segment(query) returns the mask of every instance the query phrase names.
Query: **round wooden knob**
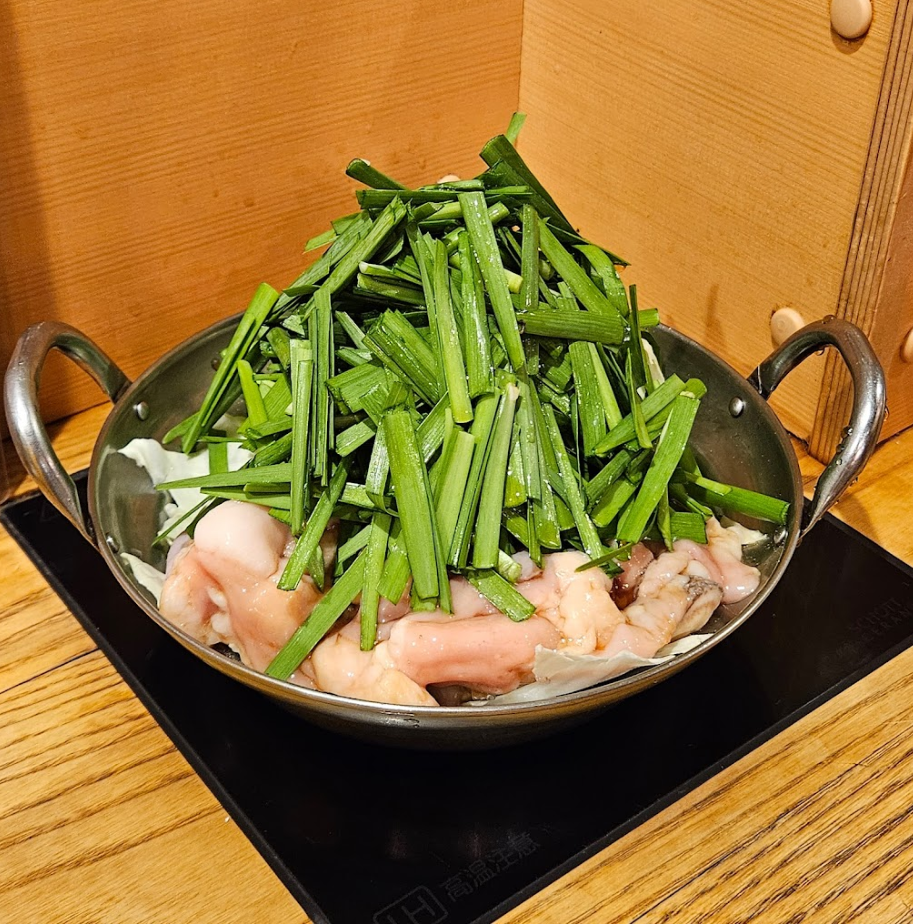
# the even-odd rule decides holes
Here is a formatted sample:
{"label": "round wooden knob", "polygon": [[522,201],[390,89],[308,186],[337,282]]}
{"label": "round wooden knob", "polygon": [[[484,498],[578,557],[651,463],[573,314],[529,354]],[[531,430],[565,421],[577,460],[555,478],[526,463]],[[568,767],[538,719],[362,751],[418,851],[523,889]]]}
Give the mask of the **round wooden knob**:
{"label": "round wooden knob", "polygon": [[913,330],[907,333],[907,334],[902,343],[900,351],[900,355],[903,362],[908,363],[913,363]]}
{"label": "round wooden knob", "polygon": [[774,344],[778,346],[790,336],[805,326],[805,321],[799,312],[793,308],[783,307],[773,313],[770,323],[771,336]]}
{"label": "round wooden knob", "polygon": [[831,24],[834,31],[844,39],[849,40],[858,39],[867,33],[871,24],[873,13],[871,0],[831,0]]}

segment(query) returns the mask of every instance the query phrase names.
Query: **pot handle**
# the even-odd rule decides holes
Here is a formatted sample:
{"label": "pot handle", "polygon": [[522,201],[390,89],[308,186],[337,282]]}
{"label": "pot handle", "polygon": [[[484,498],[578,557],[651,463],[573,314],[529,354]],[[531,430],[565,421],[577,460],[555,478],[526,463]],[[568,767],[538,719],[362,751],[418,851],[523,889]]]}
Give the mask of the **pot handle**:
{"label": "pot handle", "polygon": [[116,401],[131,383],[113,361],[89,338],[69,325],[54,321],[46,321],[31,326],[20,337],[13,352],[5,377],[4,394],[7,419],[12,439],[27,471],[50,501],[93,545],[97,544],[92,525],[82,510],[75,484],[63,467],[52,446],[39,408],[38,393],[41,375],[47,355],[56,348],[90,375],[112,401]]}
{"label": "pot handle", "polygon": [[809,355],[827,346],[833,346],[839,351],[851,375],[854,391],[852,412],[840,444],[818,479],[812,500],[803,511],[800,538],[804,536],[838,499],[846,488],[856,480],[875,448],[886,412],[886,389],[883,369],[868,340],[859,328],[846,321],[830,316],[807,325],[788,338],[750,375],[748,381],[766,400],[786,375]]}

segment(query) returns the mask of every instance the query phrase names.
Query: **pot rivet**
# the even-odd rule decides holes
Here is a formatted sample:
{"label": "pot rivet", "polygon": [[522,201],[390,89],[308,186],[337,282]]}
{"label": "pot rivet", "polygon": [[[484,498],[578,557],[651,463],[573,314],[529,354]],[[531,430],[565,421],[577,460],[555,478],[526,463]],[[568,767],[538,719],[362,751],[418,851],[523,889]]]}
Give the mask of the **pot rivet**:
{"label": "pot rivet", "polygon": [[149,407],[147,403],[142,401],[134,405],[134,412],[139,420],[144,421],[149,417]]}
{"label": "pot rivet", "polygon": [[215,356],[211,361],[211,366],[213,370],[217,371],[221,363],[221,356]]}
{"label": "pot rivet", "polygon": [[111,551],[116,554],[119,552],[119,545],[116,540],[111,534],[107,534],[105,538],[106,543]]}
{"label": "pot rivet", "polygon": [[729,404],[729,412],[734,417],[739,417],[744,411],[745,407],[745,403],[743,399],[739,397],[734,397]]}

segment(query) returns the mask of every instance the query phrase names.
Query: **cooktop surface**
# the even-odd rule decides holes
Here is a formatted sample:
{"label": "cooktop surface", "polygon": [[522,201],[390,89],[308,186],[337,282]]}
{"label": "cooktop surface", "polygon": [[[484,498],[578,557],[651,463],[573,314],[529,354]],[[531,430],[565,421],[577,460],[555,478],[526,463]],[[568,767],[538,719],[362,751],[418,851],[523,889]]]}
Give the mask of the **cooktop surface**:
{"label": "cooktop surface", "polygon": [[333,924],[478,924],[489,922],[669,804],[913,642],[913,570],[837,520],[827,516],[806,538],[773,594],[740,630],[686,670],[578,727],[538,742],[482,753],[419,753],[366,745],[317,729],[199,662],[151,622],[125,595],[99,556],[42,496],[30,496],[3,506],[1,520],[313,920]]}

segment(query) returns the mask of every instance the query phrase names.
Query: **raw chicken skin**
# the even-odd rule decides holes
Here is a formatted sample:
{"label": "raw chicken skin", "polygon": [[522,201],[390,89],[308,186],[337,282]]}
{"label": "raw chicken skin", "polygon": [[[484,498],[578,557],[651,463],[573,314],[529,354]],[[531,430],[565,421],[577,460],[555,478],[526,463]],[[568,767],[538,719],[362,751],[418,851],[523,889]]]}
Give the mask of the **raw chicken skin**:
{"label": "raw chicken skin", "polygon": [[[436,706],[437,702],[427,691],[395,666],[388,650],[388,643],[382,641],[371,651],[365,652],[360,649],[358,640],[345,631],[339,631],[316,646],[309,660],[317,688],[337,695],[383,703],[420,706]],[[359,627],[356,621],[348,625]]]}
{"label": "raw chicken skin", "polygon": [[[691,558],[685,550],[662,553],[645,570],[637,597],[624,611],[624,622],[617,627],[608,645],[599,653],[609,658],[625,650],[645,658],[653,657],[658,650],[675,638],[691,633],[702,627],[720,602],[722,590],[717,584],[686,573]],[[682,631],[682,625],[687,625],[688,631]]]}
{"label": "raw chicken skin", "polygon": [[393,625],[387,646],[392,663],[422,687],[432,684],[463,684],[478,692],[492,694],[508,692],[531,679],[536,647],[556,648],[560,636],[549,620],[534,616],[523,622],[514,622],[500,612],[459,619],[437,611],[429,613],[411,613]]}
{"label": "raw chicken skin", "polygon": [[723,589],[722,603],[736,603],[755,592],[760,582],[760,571],[742,561],[742,544],[739,530],[731,527],[725,529],[715,518],[711,518],[706,525],[708,543],[703,545],[687,540],[677,540],[674,544],[674,550],[687,552],[696,566],[689,569],[691,573],[719,584]]}
{"label": "raw chicken skin", "polygon": [[536,613],[550,621],[560,633],[561,640],[557,648],[570,654],[590,654],[605,646],[624,618],[610,596],[612,581],[601,569],[594,567],[578,573],[575,569],[588,562],[589,558],[581,552],[569,551],[545,555],[543,571],[526,582],[518,584],[517,589],[536,606]]}
{"label": "raw chicken skin", "polygon": [[275,655],[310,613],[322,594],[307,576],[294,592],[278,590],[276,583],[283,570],[292,537],[289,529],[257,505],[232,501],[220,505],[205,515],[197,525],[194,538],[177,556],[165,582],[159,608],[165,617],[205,644],[226,643],[238,652],[245,664],[259,671],[264,671]]}
{"label": "raw chicken skin", "polygon": [[[625,650],[649,658],[670,641],[701,629],[720,602],[740,600],[758,588],[759,572],[741,561],[741,533],[711,520],[707,523],[708,545],[682,541],[656,558],[644,545],[636,546],[616,586],[600,568],[576,569],[590,560],[577,550],[545,555],[541,569],[524,552],[514,556],[523,569],[516,587],[537,609],[525,622],[514,622],[500,612],[463,577],[450,578],[453,612],[410,612],[409,587],[396,604],[381,600],[377,644],[369,653],[359,649],[360,620],[350,620],[320,642],[291,679],[306,686],[357,699],[413,706],[437,705],[426,687],[463,688],[484,696],[509,692],[532,680],[537,646],[573,654],[610,657]],[[294,592],[281,591],[275,586],[294,544],[290,531],[258,505],[230,502],[216,508],[199,521],[194,539],[173,555],[159,606],[164,616],[207,645],[225,641],[238,651],[246,664],[262,672],[322,596],[308,576]],[[334,555],[335,531],[330,529],[321,542],[328,568]]]}

